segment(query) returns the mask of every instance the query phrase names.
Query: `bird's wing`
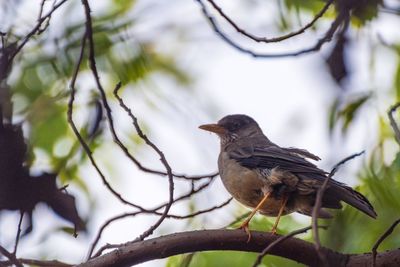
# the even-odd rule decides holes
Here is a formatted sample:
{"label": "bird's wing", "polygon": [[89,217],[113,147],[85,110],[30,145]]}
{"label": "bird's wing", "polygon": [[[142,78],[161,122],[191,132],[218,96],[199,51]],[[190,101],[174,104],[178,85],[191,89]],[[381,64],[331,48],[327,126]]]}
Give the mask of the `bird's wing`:
{"label": "bird's wing", "polygon": [[[299,182],[297,188],[300,194],[306,194],[315,193],[317,188],[319,188],[327,177],[327,173],[304,158],[309,157],[302,152],[296,151],[293,154],[293,149],[282,148],[274,145],[260,147],[246,146],[238,146],[229,150],[229,156],[243,166],[252,169],[258,169],[263,170],[276,168],[290,172],[299,178]],[[377,216],[372,206],[364,196],[346,185],[330,178],[323,200],[323,207],[334,208],[341,208],[340,201],[344,201],[374,218]]]}
{"label": "bird's wing", "polygon": [[273,145],[270,146],[264,146],[260,147],[254,146],[239,146],[232,149],[229,153],[230,158],[234,159],[243,166],[252,169],[269,169],[278,168],[282,170],[288,171],[294,174],[305,174],[305,175],[317,178],[325,178],[327,173],[304,158],[307,157],[318,158],[305,150],[290,148],[283,148]]}

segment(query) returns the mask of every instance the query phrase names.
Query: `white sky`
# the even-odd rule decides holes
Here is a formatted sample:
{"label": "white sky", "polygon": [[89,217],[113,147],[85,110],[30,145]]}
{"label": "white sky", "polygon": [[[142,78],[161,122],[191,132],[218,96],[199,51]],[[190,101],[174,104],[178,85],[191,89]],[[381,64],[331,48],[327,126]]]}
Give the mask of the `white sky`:
{"label": "white sky", "polygon": [[[307,149],[323,158],[319,166],[328,169],[339,160],[350,154],[369,148],[375,143],[376,122],[375,113],[385,111],[389,104],[386,92],[390,89],[396,58],[384,49],[376,60],[376,67],[372,77],[369,70],[370,48],[364,37],[367,33],[375,38],[378,31],[389,42],[400,39],[391,15],[382,16],[379,22],[357,33],[361,40],[352,46],[353,76],[349,84],[355,93],[378,89],[381,95],[371,102],[343,140],[337,133],[330,141],[327,131],[327,116],[326,111],[337,91],[330,77],[322,71],[325,67],[321,54],[282,60],[256,60],[233,49],[216,37],[201,14],[197,3],[193,1],[148,1],[140,0],[136,10],[143,13],[134,31],[140,38],[152,40],[157,33],[158,50],[172,52],[184,51],[178,57],[180,65],[192,72],[195,78],[194,89],[178,88],[172,81],[157,77],[151,82],[163,95],[173,94],[177,107],[161,106],[163,113],[156,111],[134,93],[125,96],[139,118],[149,124],[149,137],[162,148],[175,171],[191,174],[208,173],[216,170],[216,161],[220,146],[216,137],[196,129],[199,124],[214,122],[227,114],[242,113],[254,117],[271,140],[283,146],[293,146]],[[167,200],[167,186],[166,179],[143,174],[125,159],[115,146],[107,145],[95,153],[99,162],[117,190],[132,201],[139,202],[148,207]],[[48,257],[73,262],[83,260],[86,254],[88,240],[82,235],[76,240],[63,234],[55,234],[40,244],[36,243],[48,230],[66,224],[57,218],[42,205],[35,214],[36,222],[34,235],[21,242],[19,257],[38,257],[39,247],[48,248]],[[114,200],[101,184],[100,179],[90,166],[81,171],[90,187],[96,203],[90,205],[82,198],[78,198],[80,213],[85,215],[91,209],[89,241],[92,242],[94,234],[105,219],[128,210]],[[110,227],[104,234],[101,244],[123,242],[133,239],[155,221],[156,217],[142,216],[131,220],[124,220]],[[276,21],[273,16],[263,19],[263,14],[275,5],[266,4],[242,9],[231,7],[223,0],[224,7],[244,25],[261,34],[264,26],[270,30]],[[203,217],[197,229],[222,227],[235,217],[238,204],[233,203],[208,217]],[[218,178],[209,190],[195,198],[197,208],[210,207],[220,203],[229,197]],[[18,216],[4,216],[0,225],[0,243],[11,240]],[[357,159],[337,175],[335,179],[355,185],[354,173],[364,160]],[[153,237],[163,233],[170,233],[187,229],[186,222],[167,221]],[[137,152],[145,166],[162,167],[154,153],[148,153],[149,149],[145,148]],[[292,49],[313,43],[314,33],[299,39],[280,49]],[[132,130],[128,120],[121,115],[116,115],[124,131]],[[190,34],[177,34],[175,25],[191,30]],[[163,266],[159,260],[141,266]],[[177,183],[176,196],[186,187]],[[185,213],[187,205],[180,205],[178,212]],[[70,191],[79,195],[78,189],[72,187]],[[96,1],[96,5],[102,6],[106,1]],[[247,12],[253,12],[250,20]],[[186,106],[178,106],[185,100]],[[192,94],[184,90],[195,90]],[[328,54],[324,48],[322,54]]]}

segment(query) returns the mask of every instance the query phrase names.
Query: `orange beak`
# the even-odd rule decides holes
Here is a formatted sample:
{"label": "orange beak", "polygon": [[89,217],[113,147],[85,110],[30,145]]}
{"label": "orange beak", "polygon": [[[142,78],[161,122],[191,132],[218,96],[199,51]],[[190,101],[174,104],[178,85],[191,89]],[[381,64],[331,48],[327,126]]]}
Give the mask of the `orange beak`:
{"label": "orange beak", "polygon": [[220,134],[226,134],[227,130],[223,127],[217,124],[207,124],[199,126],[200,129],[215,133]]}

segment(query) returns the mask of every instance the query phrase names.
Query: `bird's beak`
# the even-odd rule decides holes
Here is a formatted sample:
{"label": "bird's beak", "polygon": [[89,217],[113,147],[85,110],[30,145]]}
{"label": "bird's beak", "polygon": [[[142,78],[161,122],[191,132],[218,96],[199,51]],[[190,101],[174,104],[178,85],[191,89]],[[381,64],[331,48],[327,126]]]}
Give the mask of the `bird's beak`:
{"label": "bird's beak", "polygon": [[199,126],[200,129],[208,131],[219,134],[226,134],[227,130],[223,127],[217,124],[207,124]]}

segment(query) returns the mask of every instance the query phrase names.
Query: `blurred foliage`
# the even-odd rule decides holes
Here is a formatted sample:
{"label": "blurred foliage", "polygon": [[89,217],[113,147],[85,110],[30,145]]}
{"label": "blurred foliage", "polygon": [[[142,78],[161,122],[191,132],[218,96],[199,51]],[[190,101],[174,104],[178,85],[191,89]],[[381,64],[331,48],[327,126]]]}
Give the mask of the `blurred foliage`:
{"label": "blurred foliage", "polygon": [[[29,162],[34,163],[35,151],[44,152],[49,159],[51,169],[59,174],[62,183],[74,183],[87,192],[84,181],[78,174],[78,166],[86,159],[68,125],[66,114],[69,91],[68,84],[73,72],[80,49],[85,27],[83,13],[81,19],[73,20],[68,23],[58,23],[56,36],[49,31],[44,31],[40,37],[30,42],[28,47],[23,50],[22,57],[15,60],[11,78],[8,82],[13,94],[12,99],[14,103],[14,117],[24,121],[24,126],[29,129],[27,138],[30,142],[30,158]],[[111,95],[116,83],[121,81],[124,86],[134,85],[147,79],[156,73],[173,78],[177,83],[186,85],[192,81],[185,71],[176,64],[173,55],[162,54],[154,50],[152,41],[145,41],[130,35],[130,31],[136,27],[136,19],[129,17],[127,13],[134,8],[135,1],[124,1],[114,0],[109,3],[109,8],[105,8],[103,13],[93,17],[93,29],[97,64],[107,95]],[[97,138],[89,138],[90,130],[96,122],[92,119],[91,110],[95,110],[99,97],[95,89],[87,88],[78,84],[78,92],[83,89],[84,98],[75,104],[75,108],[82,118],[78,119],[78,123],[83,122],[81,133],[88,141],[93,151],[97,148],[105,129],[102,123],[96,133]],[[92,83],[86,57],[81,66],[80,77]],[[64,9],[62,16],[71,17],[76,10],[74,5],[80,5],[79,0],[69,4],[69,9]],[[11,43],[21,38],[10,31],[5,40]],[[57,146],[64,146],[62,150],[68,150],[61,156],[56,155],[53,150]],[[62,141],[66,139],[75,140],[66,147]],[[87,110],[82,110],[82,105]]]}

